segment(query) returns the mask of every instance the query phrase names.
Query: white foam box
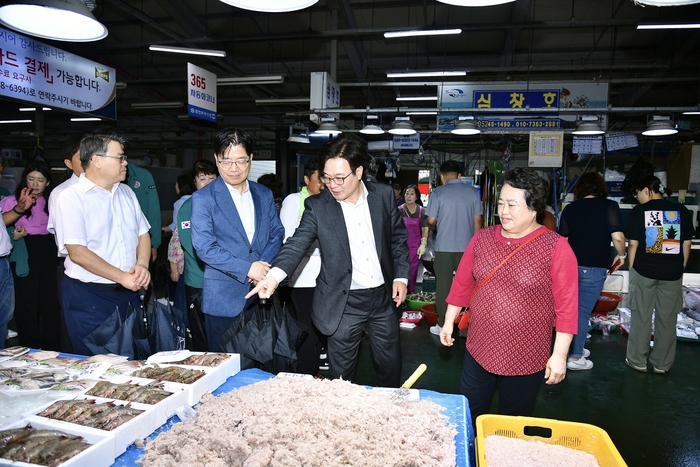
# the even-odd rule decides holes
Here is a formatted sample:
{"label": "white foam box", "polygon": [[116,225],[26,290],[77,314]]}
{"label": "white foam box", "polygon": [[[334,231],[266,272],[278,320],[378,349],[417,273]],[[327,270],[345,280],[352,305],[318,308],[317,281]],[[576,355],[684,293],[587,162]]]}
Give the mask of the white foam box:
{"label": "white foam box", "polygon": [[160,425],[156,425],[154,407],[144,404],[133,403],[112,399],[98,398],[87,396],[79,396],[75,399],[95,400],[96,403],[113,403],[117,405],[124,405],[128,404],[135,409],[144,411],[137,416],[113,430],[109,431],[84,426],[65,421],[50,419],[37,415],[52,404],[48,404],[43,406],[32,414],[25,414],[25,419],[31,422],[33,427],[35,422],[39,422],[56,430],[64,431],[72,427],[78,427],[85,432],[110,435],[114,438],[113,451],[113,459],[122,454],[137,439],[144,438],[151,434]]}
{"label": "white foam box", "polygon": [[[229,354],[230,358],[216,367],[183,365],[175,363],[166,363],[158,364],[159,367],[166,367],[175,366],[188,369],[204,371],[205,376],[191,384],[172,383],[184,388],[188,395],[187,400],[188,405],[192,406],[200,402],[201,398],[204,394],[209,393],[221,386],[230,376],[237,374],[240,370],[240,354]],[[203,354],[203,352],[192,352],[192,354]]]}
{"label": "white foam box", "polygon": [[[154,426],[153,431],[165,423],[172,415],[176,414],[177,409],[183,405],[189,405],[189,397],[187,385],[168,382],[157,383],[162,386],[162,389],[174,393],[156,404],[151,405],[145,404],[137,404],[153,408],[154,420]],[[122,375],[116,375],[109,378],[110,382],[118,384],[132,384],[147,385],[156,382],[155,380]],[[85,397],[97,398],[95,396],[85,395]]]}
{"label": "white foam box", "polygon": [[[68,424],[64,427],[58,427],[54,424],[45,422],[47,419],[39,418],[29,420],[25,419],[3,427],[2,429],[5,430],[24,427],[29,423],[36,429],[43,429],[58,430],[66,433],[72,435],[82,436],[92,446],[73,457],[60,465],[60,467],[82,467],[86,466],[95,467],[106,467],[111,466],[114,462],[116,457],[115,452],[115,439],[113,435],[99,430],[87,429],[78,425]],[[16,467],[37,465],[23,462],[13,462],[6,459],[0,459],[0,466],[9,466]]]}

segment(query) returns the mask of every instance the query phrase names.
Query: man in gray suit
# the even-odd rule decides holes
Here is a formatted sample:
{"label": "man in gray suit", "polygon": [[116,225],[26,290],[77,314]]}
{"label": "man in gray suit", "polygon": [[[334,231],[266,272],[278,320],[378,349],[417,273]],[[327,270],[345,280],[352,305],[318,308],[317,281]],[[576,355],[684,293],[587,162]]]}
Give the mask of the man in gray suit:
{"label": "man in gray suit", "polygon": [[312,243],[318,239],[322,261],[313,301],[312,321],[321,332],[328,336],[328,351],[331,378],[354,379],[360,343],[365,329],[368,334],[377,368],[377,385],[387,387],[399,387],[401,373],[401,354],[398,322],[392,300],[399,306],[406,298],[409,267],[407,232],[395,204],[392,186],[361,181],[366,172],[367,150],[363,142],[344,136],[326,142],[319,154],[319,168],[324,168],[321,177],[327,188],[319,194],[306,199],[304,212],[298,228],[283,246],[267,276],[247,296],[258,293],[261,298],[269,298],[280,282],[293,273]]}

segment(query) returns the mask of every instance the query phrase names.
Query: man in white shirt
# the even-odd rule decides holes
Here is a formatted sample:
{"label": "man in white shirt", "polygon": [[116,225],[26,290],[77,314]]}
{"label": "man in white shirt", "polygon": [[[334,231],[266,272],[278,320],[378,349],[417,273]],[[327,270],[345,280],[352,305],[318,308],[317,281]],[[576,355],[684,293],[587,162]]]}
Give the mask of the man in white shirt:
{"label": "man in white shirt", "polygon": [[50,213],[49,223],[55,230],[56,242],[60,253],[67,256],[65,262],[65,277],[62,283],[62,305],[70,339],[76,353],[86,355],[92,353],[82,340],[104,322],[117,308],[124,314],[130,304],[137,309],[140,305],[138,289],[148,287],[151,278],[148,269],[151,248],[148,223],[131,188],[121,183],[125,178],[127,162],[124,153],[124,138],[114,134],[93,134],[82,138],[80,145],[81,164],[85,171],[76,183],[60,192]]}
{"label": "man in white shirt", "polygon": [[398,306],[405,299],[410,268],[409,264],[406,229],[396,206],[392,188],[388,185],[361,181],[368,161],[366,146],[359,140],[342,136],[326,143],[319,152],[319,167],[323,167],[321,179],[327,187],[318,195],[307,199],[301,221],[293,236],[287,239],[267,276],[247,296],[258,293],[261,298],[269,298],[281,280],[292,274],[314,241],[318,240],[321,252],[321,268],[317,279],[313,302],[312,319],[317,328],[328,337],[328,353],[331,378],[354,379],[361,338],[365,329],[369,337],[373,356],[377,366],[377,385],[387,387],[399,387],[401,374],[401,353],[398,320],[392,301]]}
{"label": "man in white shirt", "polygon": [[284,230],[278,216],[272,193],[267,187],[247,180],[253,156],[252,141],[247,132],[234,128],[228,128],[220,131],[214,139],[214,153],[220,177],[192,195],[191,238],[196,253],[205,265],[202,294],[202,305],[208,349],[212,351],[222,351],[217,341],[242,311],[252,309],[257,303],[257,299],[247,300],[245,296],[251,285],[264,277],[281,246]]}

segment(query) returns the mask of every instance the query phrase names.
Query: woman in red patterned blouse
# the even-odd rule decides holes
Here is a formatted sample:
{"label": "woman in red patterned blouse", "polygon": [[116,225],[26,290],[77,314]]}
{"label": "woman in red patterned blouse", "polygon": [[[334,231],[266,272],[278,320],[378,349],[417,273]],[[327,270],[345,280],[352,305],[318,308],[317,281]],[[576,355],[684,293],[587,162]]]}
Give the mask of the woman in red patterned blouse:
{"label": "woman in red patterned blouse", "polygon": [[[578,275],[576,258],[566,239],[545,228],[536,221],[536,217],[545,207],[545,181],[531,168],[516,168],[505,173],[498,203],[498,212],[501,224],[481,230],[468,244],[459,266],[449,295],[445,324],[440,333],[441,344],[453,346],[453,323],[462,307],[470,306],[471,316],[460,386],[460,391],[469,401],[473,424],[478,416],[488,412],[497,382],[500,378],[498,414],[531,416],[542,380],[547,384],[557,384],[565,378],[567,354],[573,335],[578,331]],[[525,242],[529,242],[510,258],[471,296],[476,285],[490,274],[512,251]],[[557,331],[551,356],[553,327]]]}

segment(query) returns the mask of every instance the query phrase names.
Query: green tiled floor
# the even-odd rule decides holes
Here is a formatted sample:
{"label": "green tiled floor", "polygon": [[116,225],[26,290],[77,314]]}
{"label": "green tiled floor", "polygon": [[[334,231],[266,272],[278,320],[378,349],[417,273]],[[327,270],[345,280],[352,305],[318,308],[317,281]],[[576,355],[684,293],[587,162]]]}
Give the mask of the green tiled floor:
{"label": "green tiled floor", "polygon": [[[681,467],[700,466],[700,354],[700,343],[679,342],[674,366],[668,374],[640,373],[623,364],[627,337],[616,332],[607,337],[594,330],[586,346],[591,352],[590,358],[596,366],[590,371],[569,371],[564,382],[554,387],[543,385],[538,398],[534,416],[593,424],[607,431],[622,456],[630,467]],[[462,337],[452,349],[443,347],[436,336],[429,333],[428,325],[422,321],[414,330],[401,330],[403,358],[403,379],[407,378],[420,363],[425,363],[429,368],[413,387],[447,393],[459,393],[459,382],[465,342]],[[362,345],[357,376],[357,383],[372,385],[377,383],[367,340]]]}

